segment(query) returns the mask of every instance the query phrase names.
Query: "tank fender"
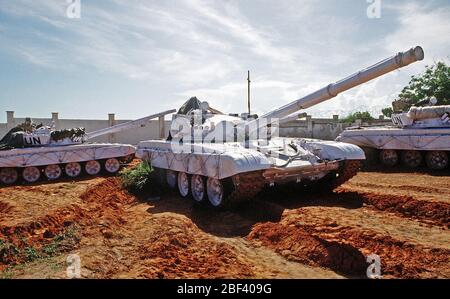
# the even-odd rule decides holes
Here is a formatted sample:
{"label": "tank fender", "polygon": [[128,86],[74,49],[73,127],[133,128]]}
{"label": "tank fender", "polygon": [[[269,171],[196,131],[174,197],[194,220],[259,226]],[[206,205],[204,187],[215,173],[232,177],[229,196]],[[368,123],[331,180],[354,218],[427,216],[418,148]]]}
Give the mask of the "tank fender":
{"label": "tank fender", "polygon": [[[136,154],[138,158],[149,161],[154,167],[195,174],[221,179],[242,173],[264,170],[271,167],[271,161],[263,154],[254,150],[250,150],[243,148],[237,148],[234,150],[223,151],[216,153],[177,153],[170,150],[170,143],[162,141],[155,141],[151,142],[141,142],[138,146]],[[213,145],[204,146],[205,151]]]}
{"label": "tank fender", "polygon": [[342,159],[347,160],[365,160],[365,154],[363,150],[359,147],[355,145],[347,143],[341,142],[330,141],[312,140],[304,140],[304,147],[310,150],[320,158],[326,160],[338,160]]}

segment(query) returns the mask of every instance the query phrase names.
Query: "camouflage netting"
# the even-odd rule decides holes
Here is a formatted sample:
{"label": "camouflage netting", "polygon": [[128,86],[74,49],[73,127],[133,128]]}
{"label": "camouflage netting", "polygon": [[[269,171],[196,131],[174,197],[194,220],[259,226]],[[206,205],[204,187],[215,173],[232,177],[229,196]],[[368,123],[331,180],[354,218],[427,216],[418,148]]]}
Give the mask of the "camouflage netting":
{"label": "camouflage netting", "polygon": [[445,106],[421,107],[411,107],[407,115],[410,118],[415,120],[426,119],[435,118],[439,118],[446,113],[450,113],[450,104]]}
{"label": "camouflage netting", "polygon": [[[41,128],[42,124],[37,125],[27,120],[27,121],[17,126],[9,131],[0,141],[0,150],[10,150],[16,148],[25,148],[24,139],[24,134],[29,134],[35,132],[35,130]],[[51,139],[56,142],[67,138],[74,141],[85,136],[85,128],[74,128],[72,129],[66,129],[50,132]]]}
{"label": "camouflage netting", "polygon": [[36,124],[31,120],[33,119],[26,117],[25,122],[18,125],[14,128],[9,131],[0,141],[0,150],[9,150],[15,148],[23,148],[24,146],[23,135],[27,133],[31,133],[43,126],[43,124]]}
{"label": "camouflage netting", "polygon": [[0,141],[0,150],[9,150],[15,148],[23,148],[24,146],[23,137],[24,133],[23,129],[18,126],[10,130]]}
{"label": "camouflage netting", "polygon": [[73,141],[74,140],[82,137],[85,136],[85,128],[74,128],[70,129],[65,129],[51,132],[51,139],[54,141],[59,141],[68,138]]}

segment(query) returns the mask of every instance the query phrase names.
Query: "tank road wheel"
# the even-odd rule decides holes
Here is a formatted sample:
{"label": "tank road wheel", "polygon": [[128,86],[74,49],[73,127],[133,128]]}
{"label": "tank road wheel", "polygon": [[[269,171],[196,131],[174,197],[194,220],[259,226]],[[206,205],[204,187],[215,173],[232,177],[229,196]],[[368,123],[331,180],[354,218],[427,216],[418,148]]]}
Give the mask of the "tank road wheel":
{"label": "tank road wheel", "polygon": [[94,160],[86,162],[85,166],[85,170],[87,174],[92,175],[97,175],[101,170],[101,166],[100,162],[96,161],[97,160]]}
{"label": "tank road wheel", "polygon": [[411,150],[407,150],[409,151],[404,151],[401,155],[401,157],[403,164],[410,168],[414,168],[418,167],[421,164],[422,160],[422,156],[420,152],[419,151]]}
{"label": "tank road wheel", "polygon": [[65,165],[65,172],[69,177],[74,178],[80,175],[82,170],[80,163],[76,162],[72,162]]}
{"label": "tank road wheel", "polygon": [[166,178],[165,176],[166,182],[169,188],[174,189],[177,187],[177,172],[172,170],[166,170]]}
{"label": "tank road wheel", "polygon": [[33,183],[39,180],[41,173],[40,169],[36,167],[27,167],[23,170],[22,175],[23,179],[28,183]]}
{"label": "tank road wheel", "polygon": [[191,188],[192,196],[195,201],[199,203],[204,202],[206,198],[205,181],[203,177],[199,175],[193,175],[191,178]]}
{"label": "tank road wheel", "polygon": [[385,149],[380,152],[380,161],[383,165],[391,167],[396,165],[398,162],[398,155],[396,151],[394,150],[389,150]]}
{"label": "tank road wheel", "polygon": [[442,151],[432,151],[427,153],[425,159],[426,159],[426,163],[429,168],[435,170],[441,170],[447,167],[449,163],[449,158],[446,152]]}
{"label": "tank road wheel", "polygon": [[262,190],[266,183],[265,179],[262,171],[255,171],[236,175],[221,180],[214,178],[208,178],[206,182],[206,191],[208,199],[214,209],[221,210],[223,209],[234,208],[243,203],[253,198]]}
{"label": "tank road wheel", "polygon": [[60,178],[62,174],[62,170],[60,166],[56,164],[52,165],[50,165],[46,166],[44,172],[48,180],[55,180]]}
{"label": "tank road wheel", "polygon": [[185,198],[189,195],[190,187],[188,174],[187,174],[183,172],[179,172],[177,178],[177,183],[178,191],[181,197]]}
{"label": "tank road wheel", "polygon": [[18,179],[18,173],[16,169],[14,168],[2,168],[0,171],[0,182],[4,184],[14,184]]}
{"label": "tank road wheel", "polygon": [[206,187],[207,191],[207,195],[209,200],[212,205],[213,206],[217,208],[223,206],[224,201],[225,197],[225,190],[224,185],[223,185],[221,180],[214,178],[208,178],[207,181]]}
{"label": "tank road wheel", "polygon": [[104,166],[107,172],[111,173],[112,174],[117,173],[119,170],[121,165],[120,164],[119,160],[115,158],[111,158],[107,160],[106,159]]}

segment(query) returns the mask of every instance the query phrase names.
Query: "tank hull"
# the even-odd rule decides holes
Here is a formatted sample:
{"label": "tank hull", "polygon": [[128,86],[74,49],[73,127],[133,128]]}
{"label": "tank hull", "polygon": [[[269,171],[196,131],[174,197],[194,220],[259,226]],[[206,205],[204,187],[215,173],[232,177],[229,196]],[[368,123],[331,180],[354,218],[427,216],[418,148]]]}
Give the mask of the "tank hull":
{"label": "tank hull", "polygon": [[167,180],[167,185],[173,188],[177,188],[182,196],[186,197],[189,192],[196,201],[201,202],[206,196],[199,197],[199,194],[205,194],[214,207],[219,208],[228,207],[256,196],[265,186],[282,185],[291,182],[305,184],[313,182],[323,183],[321,189],[328,187],[333,189],[352,177],[358,172],[360,161],[365,159],[363,150],[354,145],[338,142],[307,139],[281,138],[275,138],[263,144],[256,140],[245,143],[229,142],[221,144],[209,143],[193,143],[181,147],[180,142],[162,141],[144,141],[139,143],[136,152],[136,157],[149,162],[162,174],[161,181]]}
{"label": "tank hull", "polygon": [[369,128],[348,129],[341,133],[337,140],[338,141],[354,144],[362,147],[366,147],[378,149],[407,150],[432,151],[439,150],[446,151],[450,151],[450,128],[435,128],[421,129],[389,127],[367,127]]}
{"label": "tank hull", "polygon": [[369,157],[368,161],[373,164],[379,161],[385,166],[392,167],[401,163],[410,168],[416,168],[425,163],[428,168],[438,170],[448,169],[450,157],[450,127],[424,128],[419,128],[409,127],[404,128],[396,127],[368,127],[362,128],[348,129],[341,133],[336,140],[357,145],[364,148]]}
{"label": "tank hull", "polygon": [[135,153],[135,148],[131,145],[100,143],[98,144],[85,144],[65,146],[31,148],[15,149],[0,152],[0,167],[18,167],[41,166],[55,164],[61,164],[73,162],[85,162],[93,160],[100,160],[104,159],[126,157]]}
{"label": "tank hull", "polygon": [[134,157],[135,151],[135,147],[131,145],[103,143],[94,143],[90,144],[84,143],[84,144],[61,146],[53,146],[22,148],[0,151],[0,184],[15,184],[20,177],[27,183],[33,183],[45,177],[50,180],[59,179],[64,173],[72,178],[79,176],[83,171],[90,175],[98,174],[102,169],[110,173],[114,173],[118,171],[122,163],[128,162]]}
{"label": "tank hull", "polygon": [[[224,179],[238,174],[256,171],[262,171],[268,179],[277,177],[281,179],[283,172],[293,180],[302,179],[314,179],[319,173],[323,176],[327,173],[338,168],[340,161],[349,160],[365,160],[364,152],[356,146],[339,142],[323,141],[310,139],[276,138],[261,150],[256,144],[245,146],[240,143],[232,143],[216,144],[212,143],[202,144],[192,144],[182,150],[178,151],[178,144],[168,141],[146,141],[140,142],[137,148],[136,155],[140,159],[151,162],[154,167],[220,179]],[[302,157],[293,160],[286,166],[287,158],[282,155],[274,155],[270,156],[263,154],[264,150],[274,152],[282,146],[291,142],[295,143],[302,152]]]}

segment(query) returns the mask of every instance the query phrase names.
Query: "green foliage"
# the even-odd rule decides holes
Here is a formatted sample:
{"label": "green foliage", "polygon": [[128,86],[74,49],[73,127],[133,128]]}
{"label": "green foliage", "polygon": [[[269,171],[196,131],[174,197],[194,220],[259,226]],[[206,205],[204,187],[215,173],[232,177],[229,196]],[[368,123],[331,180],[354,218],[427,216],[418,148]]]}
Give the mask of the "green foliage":
{"label": "green foliage", "polygon": [[[18,260],[23,259],[27,262],[32,262],[36,260],[41,259],[48,258],[57,255],[58,253],[66,251],[71,249],[80,239],[77,227],[71,226],[65,230],[60,233],[54,237],[50,243],[45,244],[41,247],[27,246],[22,250],[13,244],[5,240],[0,239],[0,261],[4,262],[7,261],[13,257],[17,257]],[[24,239],[20,241],[25,245],[28,241]]]}
{"label": "green foliage", "polygon": [[151,191],[153,179],[152,180],[153,174],[153,169],[148,162],[144,161],[135,167],[130,169],[124,169],[121,173],[122,186],[126,189],[134,193],[139,193],[144,192]]}
{"label": "green foliage", "polygon": [[71,225],[65,230],[56,235],[49,243],[43,244],[40,246],[33,246],[27,245],[27,238],[21,238],[20,242],[26,246],[22,249],[18,248],[17,246],[6,240],[0,239],[0,263],[8,265],[8,266],[0,272],[0,279],[10,279],[15,277],[16,273],[22,273],[24,268],[28,267],[31,263],[47,263],[55,271],[59,271],[62,269],[60,263],[55,263],[54,257],[64,252],[72,250],[77,242],[80,240],[79,228],[75,225]]}
{"label": "green foliage", "polygon": [[382,114],[385,116],[390,118],[392,116],[393,112],[393,108],[392,107],[388,107],[383,109],[382,110]]}
{"label": "green foliage", "polygon": [[53,256],[57,253],[58,249],[58,244],[55,242],[48,244],[43,247],[42,250],[43,254],[45,254],[47,256]]}
{"label": "green foliage", "polygon": [[[399,95],[397,100],[407,103],[407,107],[427,98],[435,97],[437,100],[437,105],[450,105],[450,67],[444,62],[438,62],[434,65],[425,67],[425,71],[421,74],[417,76],[412,76],[410,81],[407,86],[405,86]],[[390,117],[393,109],[389,107],[382,110],[384,115]]]}
{"label": "green foliage", "polygon": [[65,241],[71,242],[72,241],[79,241],[80,237],[78,232],[78,228],[76,226],[72,225],[67,229],[63,231],[55,236],[53,241],[58,245],[62,242]]}
{"label": "green foliage", "polygon": [[357,112],[350,114],[342,120],[344,121],[342,122],[349,123],[353,123],[358,119],[362,120],[363,121],[367,121],[374,120],[374,119],[368,111],[364,111],[366,112]]}
{"label": "green foliage", "polygon": [[450,67],[443,62],[438,62],[432,66],[426,66],[426,71],[418,76],[412,76],[412,77],[409,83],[402,91],[399,95],[399,99],[405,99],[409,100],[413,103],[415,103],[426,98],[435,97],[438,101],[437,105],[450,105]]}
{"label": "green foliage", "polygon": [[33,261],[41,257],[41,256],[40,252],[33,247],[27,247],[24,249],[24,253],[27,261]]}

